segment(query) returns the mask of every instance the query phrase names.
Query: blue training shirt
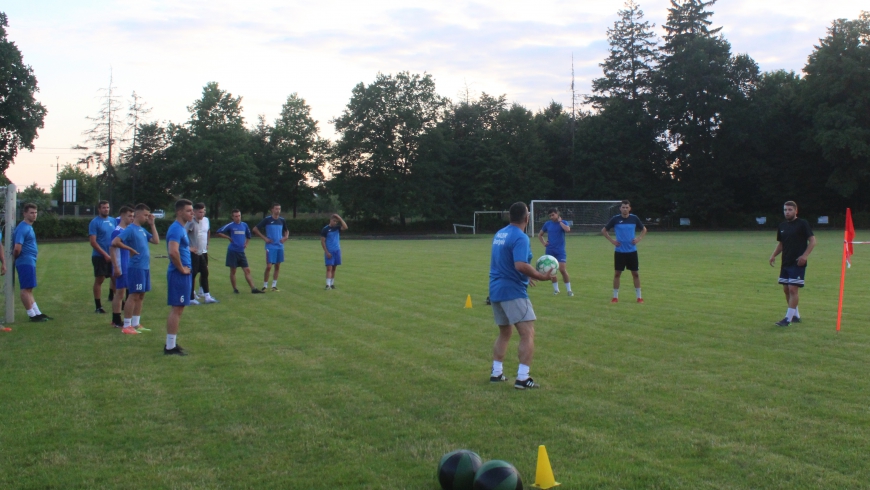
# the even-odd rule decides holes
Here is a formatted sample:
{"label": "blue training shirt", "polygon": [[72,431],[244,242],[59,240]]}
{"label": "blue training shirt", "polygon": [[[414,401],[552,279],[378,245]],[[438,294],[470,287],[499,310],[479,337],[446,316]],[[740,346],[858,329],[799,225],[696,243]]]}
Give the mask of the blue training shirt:
{"label": "blue training shirt", "polygon": [[35,233],[32,226],[25,221],[22,221],[16,226],[13,238],[13,246],[18,244],[22,245],[19,256],[15,260],[16,264],[27,265],[35,267],[38,254],[38,250]]}
{"label": "blue training shirt", "polygon": [[568,225],[564,220],[560,220],[559,224],[552,221],[548,221],[542,226],[542,230],[547,234],[547,240],[549,244],[545,250],[565,254],[565,232],[560,223]]}
{"label": "blue training shirt", "polygon": [[[121,275],[126,275],[128,269],[129,263],[130,254],[127,250],[122,248],[118,248],[119,256],[119,262],[121,270]],[[126,229],[119,225],[115,227],[115,228],[111,235],[112,242],[116,236],[117,237]]]}
{"label": "blue training shirt", "polygon": [[620,244],[614,251],[624,253],[636,252],[637,246],[631,242],[635,237],[635,232],[644,230],[644,225],[636,215],[630,214],[627,218],[623,218],[621,214],[612,217],[605,227],[606,231],[615,230],[616,239]]}
{"label": "blue training shirt", "polygon": [[245,242],[252,237],[251,231],[247,223],[243,222],[236,224],[235,222],[231,222],[217,230],[216,233],[224,234],[230,237],[230,242],[227,250],[234,252],[241,253],[245,252]]}
{"label": "blue training shirt", "polygon": [[283,239],[284,231],[288,229],[285,221],[283,217],[273,218],[272,216],[268,216],[256,225],[272,242],[265,245],[266,250],[284,250],[284,244],[280,242]]}
{"label": "blue training shirt", "polygon": [[[189,268],[191,268],[190,243],[186,229],[176,220],[169,228],[166,235],[167,251],[168,251],[170,242],[175,242],[179,243],[179,252],[182,265]],[[178,270],[172,260],[169,260],[168,272],[170,272]]]}
{"label": "blue training shirt", "polygon": [[146,270],[150,270],[150,257],[149,242],[152,237],[152,234],[134,223],[132,223],[122,231],[119,236],[124,244],[136,250],[137,255],[131,255],[129,259],[128,268],[132,268]]}
{"label": "blue training shirt", "polygon": [[341,226],[339,225],[335,227],[329,226],[331,225],[326,225],[321,231],[321,237],[327,238],[325,244],[327,249],[330,253],[340,250],[340,238]]}
{"label": "blue training shirt", "polygon": [[528,298],[527,287],[529,278],[515,269],[515,262],[522,262],[529,263],[532,257],[529,238],[519,227],[509,225],[495,233],[492,244],[489,293],[491,302],[498,302],[521,298]]}
{"label": "blue training shirt", "polygon": [[[97,216],[89,223],[88,236],[96,236],[97,244],[108,254],[111,244],[112,234],[118,223],[113,217],[108,217],[104,218]],[[92,256],[101,256],[94,248]]]}

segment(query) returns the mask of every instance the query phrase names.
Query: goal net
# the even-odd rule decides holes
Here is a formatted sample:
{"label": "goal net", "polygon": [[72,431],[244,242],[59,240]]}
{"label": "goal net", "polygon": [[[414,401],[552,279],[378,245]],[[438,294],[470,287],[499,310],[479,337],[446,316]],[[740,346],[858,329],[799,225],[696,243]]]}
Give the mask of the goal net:
{"label": "goal net", "polygon": [[612,216],[619,214],[620,201],[564,201],[532,200],[530,207],[529,235],[533,236],[537,234],[545,222],[549,220],[549,209],[557,208],[563,220],[567,221],[573,233],[597,233],[605,226]]}

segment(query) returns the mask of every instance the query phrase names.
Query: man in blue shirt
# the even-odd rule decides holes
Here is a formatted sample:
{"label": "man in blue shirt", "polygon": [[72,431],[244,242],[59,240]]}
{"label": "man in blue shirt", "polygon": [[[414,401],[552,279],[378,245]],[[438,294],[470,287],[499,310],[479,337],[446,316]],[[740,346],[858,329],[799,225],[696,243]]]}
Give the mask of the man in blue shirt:
{"label": "man in blue shirt", "polygon": [[[550,208],[548,211],[550,221],[544,223],[538,235],[538,239],[545,247],[545,253],[555,257],[559,264],[559,269],[566,287],[568,296],[573,296],[569,276],[566,269],[566,264],[567,258],[565,244],[565,234],[571,231],[568,223],[562,219],[557,208]],[[559,294],[558,279],[554,275],[551,280],[555,294]],[[547,239],[546,242],[542,236],[547,233]]]}
{"label": "man in blue shirt", "polygon": [[20,296],[28,316],[32,322],[43,322],[52,318],[40,312],[33,295],[33,289],[37,287],[36,268],[38,250],[35,233],[32,226],[37,218],[37,206],[31,202],[23,205],[23,221],[16,226],[13,241],[14,245],[13,254],[15,261],[15,267],[19,278]]}
{"label": "man in blue shirt", "polygon": [[[117,225],[115,218],[109,216],[110,212],[110,203],[104,200],[98,203],[98,215],[90,222],[88,231],[90,244],[93,249],[92,258],[94,273],[93,295],[96,308],[95,313],[102,314],[106,313],[101,304],[101,287],[105,278],[112,278],[112,259],[109,253],[112,240],[111,236]],[[115,287],[110,284],[109,302],[113,301]]]}
{"label": "man in blue shirt", "polygon": [[341,231],[347,230],[347,225],[341,217],[337,214],[333,214],[328,225],[321,230],[321,245],[324,251],[324,257],[326,268],[326,289],[335,289],[334,283],[334,279],[337,266],[341,265],[340,234]]}
{"label": "man in blue shirt", "polygon": [[509,212],[511,223],[496,233],[492,243],[489,291],[495,322],[499,328],[499,334],[493,346],[493,360],[490,382],[506,381],[503,371],[503,361],[512,333],[511,325],[515,327],[520,336],[519,352],[519,366],[514,388],[519,389],[536,388],[540,387],[530,376],[530,367],[534,352],[534,324],[536,317],[527,293],[527,286],[531,284],[529,278],[544,281],[549,280],[550,276],[538,272],[530,263],[532,257],[529,238],[524,231],[528,225],[529,213],[526,204],[518,201],[512,205]]}
{"label": "man in blue shirt", "polygon": [[271,207],[271,215],[263,219],[252,231],[265,241],[266,257],[267,264],[264,275],[264,285],[262,289],[264,293],[267,289],[269,276],[273,264],[275,268],[272,284],[272,291],[278,292],[277,284],[280,268],[280,264],[284,262],[284,242],[289,239],[289,230],[286,225],[284,218],[280,216],[281,210],[281,205],[277,203],[273,203]]}
{"label": "man in blue shirt", "polygon": [[186,355],[185,351],[176,341],[180,320],[185,306],[189,306],[192,287],[190,242],[185,225],[193,219],[193,203],[186,199],[176,201],[175,208],[176,219],[169,228],[166,235],[167,247],[169,262],[167,273],[168,295],[167,304],[172,307],[166,323],[167,338],[164,350],[164,355]]}
{"label": "man in blue shirt", "polygon": [[[614,259],[615,274],[613,281],[613,294],[612,303],[617,303],[621,274],[627,268],[632,274],[638,304],[643,302],[638,271],[639,267],[637,249],[636,245],[644,238],[647,230],[638,217],[630,213],[631,208],[629,200],[622,200],[620,207],[620,214],[613,217],[602,230],[603,236],[615,246]],[[615,230],[616,239],[610,237],[609,230]],[[640,237],[635,237],[636,230],[641,232]]]}
{"label": "man in blue shirt", "polygon": [[[129,251],[112,245],[109,251],[112,261],[113,278],[115,283],[115,295],[113,299],[112,306],[113,311],[112,318],[112,326],[119,328],[124,328],[122,314],[124,297],[127,287],[127,275],[130,253]],[[133,221],[134,212],[133,209],[127,206],[122,206],[119,212],[119,222],[111,236],[113,242]],[[138,333],[129,326],[126,331],[122,330],[123,333],[131,334]]]}
{"label": "man in blue shirt", "polygon": [[234,293],[239,294],[236,284],[236,268],[242,267],[245,278],[253,294],[262,294],[263,291],[254,287],[245,251],[251,237],[251,231],[247,224],[241,221],[241,213],[239,209],[233,209],[231,213],[232,218],[232,222],[218,229],[216,232],[218,236],[229,240],[225,265],[230,268],[230,278]]}
{"label": "man in blue shirt", "polygon": [[[140,325],[142,306],[145,294],[150,291],[150,254],[149,243],[159,244],[159,238],[150,209],[147,205],[140,203],[134,207],[133,222],[124,229],[112,242],[112,246],[129,252],[130,256],[126,273],[126,285],[130,293],[124,309],[123,328],[132,327],[136,331],[149,331]],[[150,232],[142,228],[147,222],[150,226]]]}

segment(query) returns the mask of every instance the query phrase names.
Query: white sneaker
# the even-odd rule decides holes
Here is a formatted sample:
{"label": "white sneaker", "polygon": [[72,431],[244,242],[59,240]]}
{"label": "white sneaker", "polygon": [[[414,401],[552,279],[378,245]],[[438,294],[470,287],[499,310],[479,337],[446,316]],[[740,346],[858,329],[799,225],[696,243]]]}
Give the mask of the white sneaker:
{"label": "white sneaker", "polygon": [[208,304],[219,303],[219,301],[214,298],[210,296],[206,296],[205,299],[205,303]]}
{"label": "white sneaker", "polygon": [[191,306],[196,305],[200,305],[199,301],[196,300],[196,299],[192,299],[191,298],[190,303]]}

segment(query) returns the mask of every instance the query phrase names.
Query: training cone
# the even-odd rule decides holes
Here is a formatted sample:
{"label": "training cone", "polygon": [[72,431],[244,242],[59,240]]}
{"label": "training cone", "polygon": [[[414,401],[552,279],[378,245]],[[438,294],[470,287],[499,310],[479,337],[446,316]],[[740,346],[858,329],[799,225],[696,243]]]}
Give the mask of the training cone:
{"label": "training cone", "polygon": [[548,489],[561,485],[557,481],[556,483],[554,476],[547,453],[546,449],[544,445],[539,446],[535,482],[532,486],[533,488]]}
{"label": "training cone", "polygon": [[472,308],[472,302],[470,294],[467,297],[464,308]]}

